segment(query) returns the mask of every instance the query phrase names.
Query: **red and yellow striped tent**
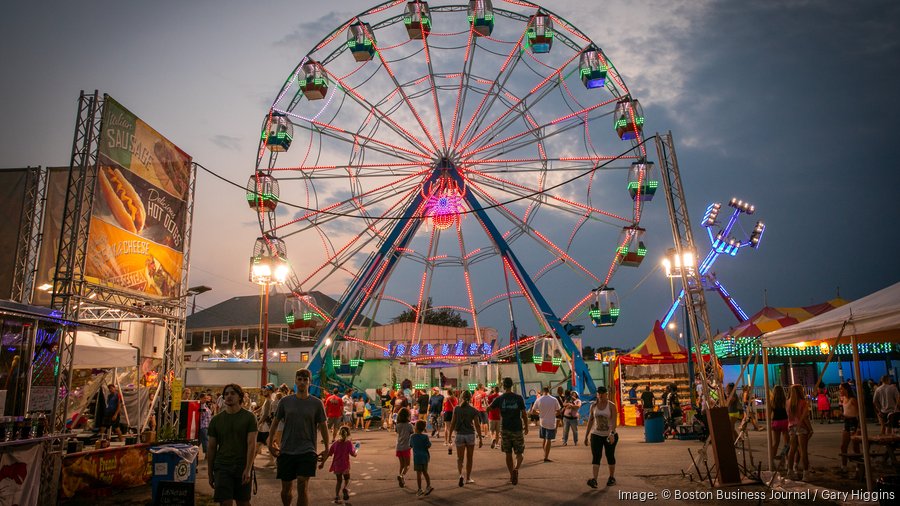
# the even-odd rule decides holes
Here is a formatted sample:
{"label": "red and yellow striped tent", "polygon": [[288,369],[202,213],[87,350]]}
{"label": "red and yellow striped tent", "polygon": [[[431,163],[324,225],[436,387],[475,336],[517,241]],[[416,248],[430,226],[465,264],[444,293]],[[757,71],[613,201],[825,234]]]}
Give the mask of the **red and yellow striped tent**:
{"label": "red and yellow striped tent", "polygon": [[643,364],[665,364],[685,362],[689,353],[662,329],[658,320],[654,324],[653,329],[646,339],[638,346],[628,353],[619,356],[619,362],[624,365]]}
{"label": "red and yellow striped tent", "polygon": [[734,338],[745,337],[757,337],[765,333],[784,328],[793,325],[824,313],[848,303],[845,299],[836,298],[824,303],[802,307],[782,307],[778,308],[766,306],[747,320],[728,331],[719,334],[716,339],[730,337]]}
{"label": "red and yellow striped tent", "polygon": [[[641,344],[628,353],[617,356],[616,360],[612,365],[612,371],[611,375],[615,390],[615,402],[617,407],[620,424],[625,425],[626,421],[623,406],[623,396],[621,382],[621,370],[623,366],[636,365],[669,364],[687,363],[689,352],[662,329],[658,319],[654,324],[651,332]],[[708,360],[710,355],[705,355],[703,360]]]}

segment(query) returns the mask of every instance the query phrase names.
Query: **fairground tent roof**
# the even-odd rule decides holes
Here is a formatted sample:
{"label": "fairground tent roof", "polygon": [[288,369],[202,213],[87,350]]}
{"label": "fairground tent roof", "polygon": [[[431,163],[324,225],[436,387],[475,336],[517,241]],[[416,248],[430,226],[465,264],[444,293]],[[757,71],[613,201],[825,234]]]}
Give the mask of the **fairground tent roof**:
{"label": "fairground tent roof", "polygon": [[686,362],[688,354],[684,347],[667,334],[660,326],[660,322],[656,321],[651,332],[643,342],[629,353],[619,356],[620,363],[628,365],[641,364],[657,364]]}
{"label": "fairground tent roof", "polygon": [[802,341],[807,342],[817,342],[826,341],[832,344],[843,328],[842,342],[848,342],[851,335],[855,335],[860,342],[900,342],[900,283],[896,283],[879,291],[857,300],[831,312],[816,317],[790,328],[764,335],[763,342],[764,346],[783,346]]}
{"label": "fairground tent roof", "polygon": [[847,304],[847,300],[836,298],[829,301],[814,305],[802,307],[782,307],[778,308],[766,306],[747,320],[733,328],[716,336],[716,340],[728,337],[738,338],[743,337],[757,337],[765,333],[770,332],[794,325]]}

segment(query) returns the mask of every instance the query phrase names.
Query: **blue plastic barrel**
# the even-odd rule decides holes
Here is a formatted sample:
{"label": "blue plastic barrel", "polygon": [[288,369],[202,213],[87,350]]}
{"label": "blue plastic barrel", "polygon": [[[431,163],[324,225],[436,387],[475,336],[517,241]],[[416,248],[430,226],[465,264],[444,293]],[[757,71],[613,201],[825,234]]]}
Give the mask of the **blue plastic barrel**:
{"label": "blue plastic barrel", "polygon": [[661,412],[644,412],[644,422],[645,442],[650,443],[655,443],[664,442],[664,419]]}
{"label": "blue plastic barrel", "polygon": [[195,452],[192,461],[187,461],[178,453],[160,450],[167,448],[183,450],[194,448],[191,444],[168,444],[167,445],[155,446],[150,449],[152,457],[152,467],[153,471],[151,481],[153,502],[157,503],[159,484],[163,482],[195,483],[197,461]]}

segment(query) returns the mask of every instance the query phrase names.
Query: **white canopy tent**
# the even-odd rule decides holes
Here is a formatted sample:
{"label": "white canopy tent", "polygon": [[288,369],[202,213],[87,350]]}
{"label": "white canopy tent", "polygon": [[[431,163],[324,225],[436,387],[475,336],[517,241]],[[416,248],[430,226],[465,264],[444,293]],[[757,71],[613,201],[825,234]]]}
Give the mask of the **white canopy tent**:
{"label": "white canopy tent", "polygon": [[[900,281],[879,291],[798,324],[765,334],[762,338],[763,356],[767,359],[765,349],[774,346],[783,346],[803,342],[809,345],[825,342],[833,346],[840,341],[850,341],[853,351],[853,365],[856,379],[860,378],[858,342],[900,342]],[[863,422],[860,426],[862,433],[862,442],[867,488],[871,492],[873,488],[867,429]],[[858,399],[862,399],[862,381],[857,380],[856,385]],[[860,420],[865,420],[865,404],[859,403]],[[769,385],[767,377],[766,382],[767,390]],[[772,460],[771,454],[769,458],[771,466]]]}
{"label": "white canopy tent", "polygon": [[137,363],[137,349],[127,344],[100,336],[92,332],[84,331],[77,331],[75,351],[72,367],[78,369],[103,369],[123,367],[135,367]]}
{"label": "white canopy tent", "polygon": [[900,342],[900,282],[884,289],[800,323],[765,334],[762,339],[762,344],[767,347],[782,346],[802,342],[813,344],[820,342],[834,343],[845,323],[844,336],[856,336],[858,342]]}

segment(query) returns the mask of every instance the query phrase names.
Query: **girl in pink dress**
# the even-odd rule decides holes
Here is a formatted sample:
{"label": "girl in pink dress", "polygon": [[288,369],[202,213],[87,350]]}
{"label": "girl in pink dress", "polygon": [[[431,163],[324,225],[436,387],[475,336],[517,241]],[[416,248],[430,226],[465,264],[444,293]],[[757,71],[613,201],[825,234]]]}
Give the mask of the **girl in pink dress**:
{"label": "girl in pink dress", "polygon": [[819,418],[820,424],[827,422],[831,424],[831,407],[827,389],[824,384],[820,382],[818,386],[817,395],[817,409],[819,413]]}
{"label": "girl in pink dress", "polygon": [[[334,503],[341,503],[341,492],[344,501],[349,501],[349,495],[348,489],[350,477],[350,456],[357,457],[357,449],[350,437],[350,431],[349,427],[345,425],[340,428],[338,438],[332,443],[325,460],[330,456],[333,458],[329,471],[334,473],[336,477],[336,485]],[[319,465],[319,470],[324,467],[325,461],[323,460]]]}

